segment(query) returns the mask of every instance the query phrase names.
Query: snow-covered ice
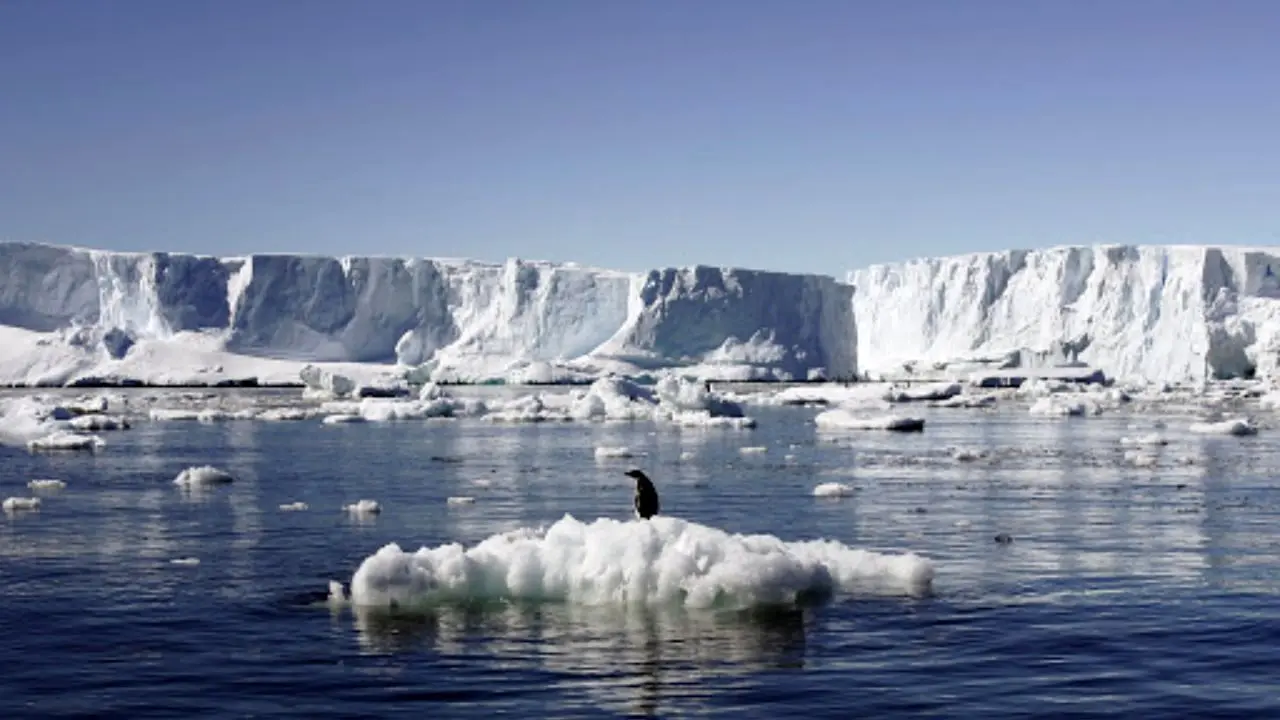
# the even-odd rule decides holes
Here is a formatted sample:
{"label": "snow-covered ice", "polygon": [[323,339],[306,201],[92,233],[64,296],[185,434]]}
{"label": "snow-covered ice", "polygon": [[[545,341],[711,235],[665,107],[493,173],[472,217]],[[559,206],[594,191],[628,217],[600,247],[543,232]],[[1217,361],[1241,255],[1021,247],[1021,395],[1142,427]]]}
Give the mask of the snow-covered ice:
{"label": "snow-covered ice", "polygon": [[637,375],[674,367],[692,376],[731,379],[795,379],[850,376],[856,371],[850,286],[831,277],[697,266],[631,273],[516,259],[499,264],[443,259],[265,254],[224,258],[167,253],[120,253],[42,244],[0,242],[0,383],[33,385],[133,381],[156,385],[305,382],[311,391],[358,397],[400,395],[404,378],[462,381],[550,382],[589,379],[613,372]]}
{"label": "snow-covered ice", "polygon": [[4,500],[2,506],[4,511],[8,512],[12,512],[36,510],[40,508],[41,502],[40,498],[34,497],[9,497]]}
{"label": "snow-covered ice", "polygon": [[[658,516],[646,521],[621,521],[603,518],[587,523],[567,515],[545,529],[525,528],[495,535],[470,548],[454,543],[407,552],[393,542],[362,561],[351,579],[349,601],[356,606],[401,608],[480,599],[541,599],[584,605],[637,605],[676,604],[692,607],[739,607],[799,601],[803,596],[840,592],[922,595],[931,591],[934,572],[932,561],[913,553],[887,554],[853,548],[832,540],[788,541],[769,535],[740,535],[672,516]],[[347,599],[340,587],[329,586],[332,599]]]}
{"label": "snow-covered ice", "polygon": [[1280,348],[1280,256],[1274,248],[1098,245],[979,253],[876,265],[848,273],[846,279],[857,288],[854,298],[858,361],[861,372],[898,377],[919,373],[967,375],[1004,368],[1048,368],[1078,361],[1111,377],[1149,382],[1201,380],[1207,373],[1235,377],[1254,370],[1265,376],[1275,368]]}
{"label": "snow-covered ice", "polygon": [[173,482],[177,485],[185,487],[198,487],[212,485],[227,484],[234,481],[234,477],[230,472],[208,465],[189,467],[180,472]]}
{"label": "snow-covered ice", "polygon": [[865,415],[843,408],[837,408],[819,413],[813,420],[819,429],[836,430],[914,432],[924,431],[925,418],[895,415]]}

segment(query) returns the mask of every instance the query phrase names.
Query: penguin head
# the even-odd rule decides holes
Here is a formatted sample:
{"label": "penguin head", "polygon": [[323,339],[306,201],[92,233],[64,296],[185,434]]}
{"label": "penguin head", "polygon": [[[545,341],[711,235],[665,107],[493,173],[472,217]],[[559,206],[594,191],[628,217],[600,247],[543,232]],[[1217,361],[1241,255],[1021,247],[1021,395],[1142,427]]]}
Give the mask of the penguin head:
{"label": "penguin head", "polygon": [[644,472],[638,469],[631,469],[623,474],[634,479],[639,483],[644,483],[649,482],[649,479]]}

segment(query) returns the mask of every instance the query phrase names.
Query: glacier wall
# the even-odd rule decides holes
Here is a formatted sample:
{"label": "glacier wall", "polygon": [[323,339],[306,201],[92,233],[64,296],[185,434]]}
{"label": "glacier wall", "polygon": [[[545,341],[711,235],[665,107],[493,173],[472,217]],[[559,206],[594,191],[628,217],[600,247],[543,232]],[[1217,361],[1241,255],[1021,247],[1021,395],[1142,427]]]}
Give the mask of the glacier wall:
{"label": "glacier wall", "polygon": [[261,254],[229,258],[163,253],[118,253],[43,244],[0,243],[0,326],[73,336],[81,346],[96,339],[110,358],[125,356],[134,343],[150,340],[182,344],[194,333],[218,339],[217,349],[237,355],[300,362],[354,362],[426,366],[434,378],[477,381],[510,377],[513,371],[541,363],[586,375],[685,366],[699,376],[802,378],[815,372],[846,376],[856,371],[851,288],[829,277],[712,268],[666,269],[639,274],[513,259],[498,265],[455,260]]}
{"label": "glacier wall", "polygon": [[855,286],[854,305],[859,368],[873,374],[901,374],[904,364],[938,367],[967,361],[1044,362],[1079,360],[1124,380],[1169,381],[1271,373],[1280,346],[1276,320],[1280,315],[1280,254],[1264,248],[1104,245],[974,254],[878,265],[850,272],[846,280]]}

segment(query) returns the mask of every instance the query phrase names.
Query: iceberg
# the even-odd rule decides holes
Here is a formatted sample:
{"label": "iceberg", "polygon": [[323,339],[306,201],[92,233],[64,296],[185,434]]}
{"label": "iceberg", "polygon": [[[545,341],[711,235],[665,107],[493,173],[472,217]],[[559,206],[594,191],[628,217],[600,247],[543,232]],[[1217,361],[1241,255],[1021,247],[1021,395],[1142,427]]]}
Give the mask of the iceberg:
{"label": "iceberg", "polygon": [[301,370],[308,366],[306,384],[337,376],[369,388],[386,382],[388,368],[421,382],[588,382],[611,373],[632,377],[671,371],[696,379],[797,379],[852,376],[857,371],[851,287],[830,277],[711,267],[672,268],[633,273],[516,259],[497,264],[448,259],[261,254],[225,258],[157,252],[121,253],[57,245],[0,242],[0,383],[11,385],[152,384],[156,385],[299,384]]}
{"label": "iceberg", "polygon": [[1270,248],[1099,245],[982,253],[877,265],[848,273],[846,280],[855,287],[854,308],[858,365],[865,374],[888,376],[927,370],[1088,366],[1123,381],[1174,382],[1273,374],[1280,351],[1280,254]]}

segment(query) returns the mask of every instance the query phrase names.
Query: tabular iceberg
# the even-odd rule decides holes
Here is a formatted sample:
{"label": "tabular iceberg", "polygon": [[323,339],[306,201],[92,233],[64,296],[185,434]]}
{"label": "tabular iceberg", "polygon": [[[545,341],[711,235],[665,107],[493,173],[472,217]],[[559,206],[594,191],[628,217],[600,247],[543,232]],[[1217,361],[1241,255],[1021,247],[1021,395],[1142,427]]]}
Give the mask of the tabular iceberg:
{"label": "tabular iceberg", "polygon": [[1179,246],[1095,246],[975,254],[873,266],[847,274],[854,292],[858,364],[870,374],[901,374],[904,364],[938,367],[979,363],[1033,365],[1078,360],[1117,378],[1160,382],[1273,373],[1280,346],[1280,256],[1268,249]]}
{"label": "tabular iceberg", "polygon": [[630,273],[513,259],[499,265],[457,260],[260,254],[227,258],[165,253],[119,253],[41,244],[2,243],[0,257],[0,383],[55,385],[95,378],[125,378],[152,384],[208,384],[228,379],[253,377],[262,382],[296,382],[305,363],[412,368],[423,378],[454,381],[586,379],[610,372],[634,374],[675,367],[700,378],[802,379],[813,375],[850,376],[857,371],[851,287],[830,277],[702,267]]}

